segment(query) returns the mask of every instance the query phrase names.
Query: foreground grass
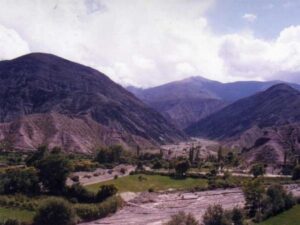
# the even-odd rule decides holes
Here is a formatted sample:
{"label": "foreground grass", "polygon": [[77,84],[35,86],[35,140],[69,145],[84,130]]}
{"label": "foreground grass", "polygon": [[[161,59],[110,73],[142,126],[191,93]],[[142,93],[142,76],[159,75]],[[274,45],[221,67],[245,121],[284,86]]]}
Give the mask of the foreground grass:
{"label": "foreground grass", "polygon": [[300,223],[300,205],[296,205],[296,206],[289,210],[271,218],[263,222],[258,224],[259,225],[299,225]]}
{"label": "foreground grass", "polygon": [[17,219],[24,222],[31,222],[34,216],[34,212],[26,210],[22,210],[14,208],[8,208],[0,207],[0,223],[2,220],[11,219]]}
{"label": "foreground grass", "polygon": [[[173,189],[185,189],[197,187],[207,187],[207,180],[205,179],[188,178],[184,179],[175,179],[168,176],[152,175],[129,175],[131,176],[122,177],[117,179],[90,185],[87,186],[87,190],[88,189],[95,192],[98,191],[101,185],[114,184],[118,188],[119,192],[128,192],[126,191],[135,192],[139,192],[148,191],[151,187],[156,191],[160,190],[164,190],[172,188]],[[142,179],[138,178],[142,176]]]}

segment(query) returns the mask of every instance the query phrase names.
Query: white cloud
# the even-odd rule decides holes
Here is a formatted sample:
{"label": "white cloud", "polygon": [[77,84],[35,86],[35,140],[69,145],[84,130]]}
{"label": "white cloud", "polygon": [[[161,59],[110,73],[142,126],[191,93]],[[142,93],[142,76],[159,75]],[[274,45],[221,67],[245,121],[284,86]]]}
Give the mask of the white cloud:
{"label": "white cloud", "polygon": [[[251,35],[239,35],[233,34],[224,36],[220,49],[220,56],[222,57],[227,68],[227,73],[231,74],[235,74],[235,76],[243,77],[247,79],[272,79],[274,74],[291,73],[300,72],[300,26],[295,27],[291,25],[291,27],[284,29],[276,39],[272,41],[267,41],[256,38]],[[288,77],[283,77],[280,79],[288,79]]]}
{"label": "white cloud", "polygon": [[23,40],[20,36],[15,30],[7,28],[0,24],[0,60],[6,59],[10,58],[29,53],[29,48],[27,42]]}
{"label": "white cloud", "polygon": [[247,13],[243,15],[243,19],[244,19],[249,22],[253,22],[256,21],[257,17],[255,14]]}
{"label": "white cloud", "polygon": [[293,73],[300,71],[300,27],[292,26],[283,30],[275,40],[269,41],[258,38],[250,31],[221,35],[217,35],[212,32],[209,23],[205,17],[205,12],[214,5],[214,0],[199,1],[195,0],[153,0],[149,1],[145,0],[46,0],[1,0],[0,13],[0,57],[9,59],[31,51],[48,52],[94,67],[107,74],[114,80],[123,84],[130,84],[144,86],[150,86],[195,75],[201,75],[211,79],[226,81],[253,79],[261,80],[266,79],[271,79],[272,75],[283,71]]}

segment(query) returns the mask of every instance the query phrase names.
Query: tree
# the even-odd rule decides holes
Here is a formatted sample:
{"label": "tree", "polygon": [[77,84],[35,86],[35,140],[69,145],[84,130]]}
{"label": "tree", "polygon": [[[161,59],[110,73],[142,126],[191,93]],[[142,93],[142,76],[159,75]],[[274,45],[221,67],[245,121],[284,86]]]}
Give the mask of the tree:
{"label": "tree", "polygon": [[152,169],[161,169],[163,165],[162,164],[161,160],[157,159],[155,159],[152,165]]}
{"label": "tree", "polygon": [[277,184],[269,186],[266,192],[266,197],[264,198],[263,205],[263,216],[266,218],[280,213],[284,211],[285,210],[289,209],[295,205],[295,200],[293,196],[289,193],[285,192],[287,191],[280,185]]}
{"label": "tree", "polygon": [[110,197],[116,194],[118,190],[113,184],[109,185],[103,185],[101,186],[99,191],[98,192],[96,197],[97,201],[101,202],[102,201],[103,201],[109,197]]}
{"label": "tree", "polygon": [[115,145],[108,148],[103,148],[99,149],[96,157],[96,161],[100,163],[117,163],[121,161],[121,157],[123,156],[124,152],[123,147],[119,145]]}
{"label": "tree", "polygon": [[22,169],[16,168],[14,169],[8,169],[1,177],[1,189],[4,194],[14,194],[19,193],[32,195],[37,194],[40,192],[39,178],[37,172],[34,168],[30,168]]}
{"label": "tree", "polygon": [[36,166],[37,163],[41,160],[47,155],[48,149],[46,145],[43,145],[38,147],[37,151],[36,151],[31,155],[29,155],[26,159],[26,165],[29,166]]}
{"label": "tree", "polygon": [[175,170],[177,175],[181,177],[185,176],[186,173],[190,167],[190,164],[188,160],[183,159],[183,160],[178,161],[175,166]]}
{"label": "tree", "polygon": [[58,154],[50,154],[50,155],[41,160],[38,164],[37,167],[39,170],[39,176],[45,188],[47,188],[51,193],[56,194],[60,194],[64,191],[67,178],[71,170],[71,165],[69,161],[64,155]]}
{"label": "tree", "polygon": [[300,179],[300,166],[299,165],[297,166],[293,169],[292,178],[293,180],[297,180]]}
{"label": "tree", "polygon": [[70,199],[76,199],[77,202],[82,203],[92,203],[96,202],[96,196],[93,192],[89,191],[81,185],[77,183],[75,185],[74,183],[71,187],[67,187],[66,192],[64,196],[65,196]]}
{"label": "tree", "polygon": [[192,146],[189,150],[189,160],[193,165],[194,160],[195,148],[193,147]]}
{"label": "tree", "polygon": [[263,186],[261,182],[257,179],[249,181],[244,185],[243,190],[243,192],[246,200],[245,207],[247,211],[247,213],[249,217],[253,217],[255,216],[257,212],[261,212],[262,207],[262,203],[263,195],[265,191]]}
{"label": "tree", "polygon": [[233,225],[244,225],[244,216],[243,211],[239,208],[235,207],[231,212],[231,219],[233,223]]}
{"label": "tree", "polygon": [[199,225],[199,223],[194,217],[192,214],[186,214],[185,212],[181,211],[180,212],[172,216],[171,215],[171,220],[164,224],[167,225]]}
{"label": "tree", "polygon": [[70,204],[66,201],[62,199],[55,198],[51,198],[42,204],[34,218],[34,225],[73,225],[76,223],[75,218],[75,214],[74,210]]}
{"label": "tree", "polygon": [[209,206],[205,213],[203,217],[203,221],[204,225],[231,225],[231,223],[230,219],[228,219],[221,205],[212,205],[214,206]]}
{"label": "tree", "polygon": [[256,179],[258,176],[261,176],[265,174],[265,168],[263,164],[258,163],[258,164],[253,165],[250,171],[253,175]]}
{"label": "tree", "polygon": [[219,163],[223,161],[223,151],[222,147],[219,147],[217,156],[217,160]]}

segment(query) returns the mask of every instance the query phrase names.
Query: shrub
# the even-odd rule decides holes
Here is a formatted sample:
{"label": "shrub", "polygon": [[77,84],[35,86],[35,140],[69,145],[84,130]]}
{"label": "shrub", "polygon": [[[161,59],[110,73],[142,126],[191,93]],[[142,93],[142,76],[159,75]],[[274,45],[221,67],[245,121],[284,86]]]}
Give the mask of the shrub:
{"label": "shrub", "polygon": [[154,192],[154,188],[152,187],[148,189],[148,192]]}
{"label": "shrub", "polygon": [[152,169],[161,169],[163,166],[161,160],[157,159],[155,159],[152,166]]}
{"label": "shrub", "polygon": [[0,225],[21,225],[21,222],[19,220],[13,219],[6,219],[8,220],[0,221]]}
{"label": "shrub", "polygon": [[263,202],[262,203],[263,208],[262,213],[263,219],[267,218],[274,215],[278,214],[293,207],[296,203],[296,201],[292,195],[291,193],[287,193],[285,189],[280,185],[272,185],[267,189],[266,193],[266,197],[265,197]]}
{"label": "shrub", "polygon": [[123,146],[117,145],[107,148],[103,148],[99,149],[95,159],[98,163],[104,164],[109,163],[116,163],[121,162],[121,158],[124,154],[124,151],[122,147]]}
{"label": "shrub", "polygon": [[177,175],[181,177],[185,176],[186,174],[186,173],[190,167],[190,164],[188,160],[181,160],[177,162],[175,166],[176,175]]}
{"label": "shrub", "polygon": [[123,167],[120,169],[120,173],[124,175],[127,171],[127,169]]}
{"label": "shrub", "polygon": [[1,183],[1,192],[4,194],[14,194],[18,193],[29,194],[37,194],[40,192],[39,179],[37,172],[34,168],[30,168],[24,169],[15,168],[13,169],[6,170],[6,173],[2,174],[0,178],[2,182]]}
{"label": "shrub", "polygon": [[37,167],[39,170],[39,175],[40,179],[45,187],[52,193],[55,194],[60,194],[64,190],[66,181],[68,176],[72,169],[69,161],[67,158],[60,154],[52,154],[48,156],[39,161],[38,165],[37,163]]}
{"label": "shrub", "polygon": [[258,164],[253,165],[250,171],[253,175],[256,179],[258,176],[261,176],[265,174],[265,168],[263,164],[258,163]]}
{"label": "shrub", "polygon": [[235,207],[230,213],[231,218],[233,225],[244,225],[244,214],[242,209]]}
{"label": "shrub", "polygon": [[208,183],[208,187],[210,190],[220,188],[224,188],[224,189],[228,188],[232,188],[236,186],[235,185],[232,181],[228,180],[220,179],[209,178]]}
{"label": "shrub", "polygon": [[46,200],[38,210],[36,215],[34,218],[34,225],[72,225],[76,223],[75,218],[75,214],[74,210],[70,204],[66,201],[62,199],[56,198],[52,198],[47,200]]}
{"label": "shrub", "polygon": [[212,205],[214,206],[209,206],[205,213],[203,217],[203,221],[204,225],[231,225],[231,221],[227,218],[226,214],[221,205]]}
{"label": "shrub", "polygon": [[74,182],[77,183],[79,182],[79,176],[78,175],[74,175],[69,178]]}
{"label": "shrub", "polygon": [[94,193],[89,191],[82,186],[83,185],[78,184],[74,184],[66,189],[66,196],[74,201],[75,198],[76,200],[76,202],[85,203],[92,203],[96,202],[96,197]]}
{"label": "shrub", "polygon": [[192,214],[186,214],[185,212],[181,211],[180,212],[172,216],[171,215],[171,220],[168,222],[164,224],[166,225],[200,225],[200,223],[196,220]]}
{"label": "shrub", "polygon": [[293,180],[297,180],[300,179],[300,166],[296,166],[293,170],[292,174],[292,178]]}
{"label": "shrub", "polygon": [[117,209],[123,206],[123,202],[121,198],[119,197],[115,197],[115,196],[105,200],[104,202],[96,204],[76,204],[75,207],[76,214],[84,221],[89,221],[99,219],[117,211]]}
{"label": "shrub", "polygon": [[72,166],[74,171],[76,172],[81,171],[85,171],[89,172],[94,171],[97,167],[101,166],[96,162],[92,162],[91,160],[74,160],[76,161],[72,161]]}
{"label": "shrub", "polygon": [[43,145],[39,147],[38,147],[37,151],[36,151],[32,154],[27,157],[25,161],[26,161],[26,165],[29,166],[36,166],[37,163],[41,160],[48,154],[48,150],[47,146]]}
{"label": "shrub", "polygon": [[106,199],[116,194],[118,190],[115,186],[116,185],[110,184],[112,185],[103,185],[101,186],[99,191],[98,192],[96,198],[98,202],[104,201]]}

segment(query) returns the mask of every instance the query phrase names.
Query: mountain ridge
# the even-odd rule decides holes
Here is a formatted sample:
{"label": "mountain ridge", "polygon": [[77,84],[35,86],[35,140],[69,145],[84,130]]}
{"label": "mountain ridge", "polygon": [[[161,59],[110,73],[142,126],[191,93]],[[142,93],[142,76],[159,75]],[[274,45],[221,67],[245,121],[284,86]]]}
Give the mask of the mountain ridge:
{"label": "mountain ridge", "polygon": [[[286,84],[277,84],[264,91],[255,94],[251,96],[239,100],[229,105],[217,112],[200,121],[185,130],[191,135],[202,136],[214,139],[220,139],[220,140],[233,137],[238,135],[254,126],[258,126],[260,128],[286,124],[290,122],[295,122],[300,120],[300,92]],[[298,110],[294,110],[298,108]]]}
{"label": "mountain ridge", "polygon": [[[0,123],[12,123],[20,118],[35,114],[39,115],[44,114],[53,114],[78,118],[83,122],[87,118],[96,122],[99,126],[107,130],[111,130],[124,136],[138,137],[139,141],[129,141],[131,147],[145,143],[152,144],[152,145],[186,139],[184,135],[158,113],[142,102],[129,92],[119,85],[110,80],[106,75],[90,67],[84,66],[51,54],[37,53],[34,53],[14,59],[0,62]],[[122,140],[121,143],[126,143],[126,140]],[[99,136],[99,141],[104,139]],[[87,133],[88,127],[84,127]],[[76,140],[79,141],[79,135]]]}
{"label": "mountain ridge", "polygon": [[[266,82],[254,81],[241,81],[229,83],[223,83],[211,80],[201,77],[192,77],[177,81],[172,82],[155,87],[144,89],[136,88],[131,86],[131,87],[126,88],[147,104],[162,114],[180,128],[185,129],[193,124],[219,110],[231,103],[238,100],[251,95],[257,92],[265,90],[275,84],[280,83],[280,81],[270,81]],[[300,90],[300,85],[296,84],[290,84],[294,87]]]}

